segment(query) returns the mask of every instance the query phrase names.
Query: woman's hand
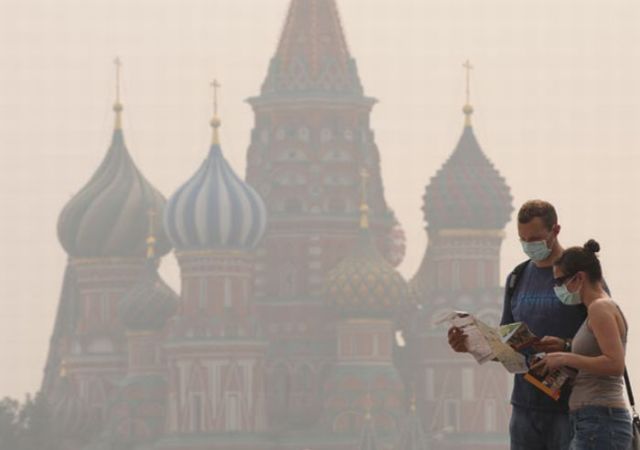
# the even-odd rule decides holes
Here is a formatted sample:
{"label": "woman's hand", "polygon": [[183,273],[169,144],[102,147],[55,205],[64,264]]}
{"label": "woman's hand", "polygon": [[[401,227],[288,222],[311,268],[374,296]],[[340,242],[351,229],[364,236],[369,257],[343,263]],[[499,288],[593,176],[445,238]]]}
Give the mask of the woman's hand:
{"label": "woman's hand", "polygon": [[530,369],[535,372],[539,372],[545,374],[548,372],[564,366],[569,366],[569,362],[571,354],[563,352],[555,352],[546,355],[543,359],[533,364]]}
{"label": "woman's hand", "polygon": [[533,345],[534,350],[538,352],[550,353],[557,352],[566,351],[565,347],[567,340],[558,337],[550,336],[545,336]]}
{"label": "woman's hand", "polygon": [[568,353],[562,352],[556,352],[547,354],[543,360],[547,369],[552,370],[568,365]]}

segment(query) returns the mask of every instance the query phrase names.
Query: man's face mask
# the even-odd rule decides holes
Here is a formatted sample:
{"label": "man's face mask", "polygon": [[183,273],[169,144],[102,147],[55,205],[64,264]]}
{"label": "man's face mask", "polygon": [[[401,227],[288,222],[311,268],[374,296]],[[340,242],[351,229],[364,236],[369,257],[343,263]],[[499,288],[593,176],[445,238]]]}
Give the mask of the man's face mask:
{"label": "man's face mask", "polygon": [[531,260],[536,261],[541,261],[547,259],[551,253],[551,250],[548,246],[546,240],[537,241],[531,242],[526,242],[521,240],[521,244],[524,252]]}

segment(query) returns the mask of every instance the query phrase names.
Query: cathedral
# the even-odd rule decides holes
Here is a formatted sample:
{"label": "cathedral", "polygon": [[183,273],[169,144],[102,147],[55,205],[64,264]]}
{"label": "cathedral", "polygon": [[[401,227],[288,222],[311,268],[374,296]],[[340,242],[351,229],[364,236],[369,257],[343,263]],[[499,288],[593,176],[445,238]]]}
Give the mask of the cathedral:
{"label": "cathedral", "polygon": [[[369,118],[376,99],[365,95],[355,60],[348,49],[335,0],[291,0],[282,33],[259,94],[247,100],[255,115],[243,178],[225,159],[220,116],[214,111],[211,143],[202,163],[167,198],[154,187],[134,162],[125,142],[121,121],[123,110],[119,95],[114,106],[115,122],[111,143],[99,168],[59,214],[58,238],[69,257],[41,387],[55,416],[55,425],[69,450],[419,450],[506,449],[511,376],[499,365],[478,366],[470,356],[452,353],[446,341],[447,326],[433,320],[451,309],[468,309],[491,324],[500,321],[503,289],[499,279],[500,248],[513,207],[509,187],[482,150],[472,128],[473,107],[466,101],[462,134],[455,149],[427,185],[423,205],[428,243],[421,266],[410,281],[396,270],[404,255],[404,233],[385,197],[380,167],[385,151],[379,152]],[[163,257],[176,257],[180,272],[180,293],[175,292],[157,273]]]}

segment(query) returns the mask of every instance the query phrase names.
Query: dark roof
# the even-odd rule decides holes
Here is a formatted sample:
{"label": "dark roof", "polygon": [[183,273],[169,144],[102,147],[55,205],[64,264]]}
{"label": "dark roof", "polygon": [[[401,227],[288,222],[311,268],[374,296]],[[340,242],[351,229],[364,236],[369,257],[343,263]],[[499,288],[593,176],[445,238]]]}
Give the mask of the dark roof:
{"label": "dark roof", "polygon": [[471,126],[466,126],[453,153],[432,179],[426,190],[423,209],[425,220],[428,224],[429,229],[454,229],[459,228],[486,229],[502,229],[509,220],[513,209],[510,189],[503,178],[480,148]]}

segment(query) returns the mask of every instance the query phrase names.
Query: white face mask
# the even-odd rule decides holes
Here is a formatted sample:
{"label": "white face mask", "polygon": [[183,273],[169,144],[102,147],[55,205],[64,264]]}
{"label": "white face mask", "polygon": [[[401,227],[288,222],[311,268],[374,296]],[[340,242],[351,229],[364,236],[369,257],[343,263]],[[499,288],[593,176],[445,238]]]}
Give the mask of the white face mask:
{"label": "white face mask", "polygon": [[[579,295],[580,287],[574,292],[570,292],[567,287],[567,284],[574,280],[577,274],[573,274],[575,275],[568,277],[569,278],[563,276],[564,280],[560,286],[554,286],[554,292],[557,297],[562,303],[566,305],[573,306],[581,304],[582,300],[580,294]],[[560,280],[560,278],[555,281]]]}
{"label": "white face mask", "polygon": [[531,260],[536,261],[542,261],[548,258],[551,253],[551,249],[547,245],[546,241],[544,240],[532,242],[526,242],[521,240],[521,244],[524,252]]}
{"label": "white face mask", "polygon": [[578,291],[574,292],[570,292],[564,283],[562,286],[554,286],[554,292],[558,298],[563,304],[573,306],[581,304],[582,300]]}

